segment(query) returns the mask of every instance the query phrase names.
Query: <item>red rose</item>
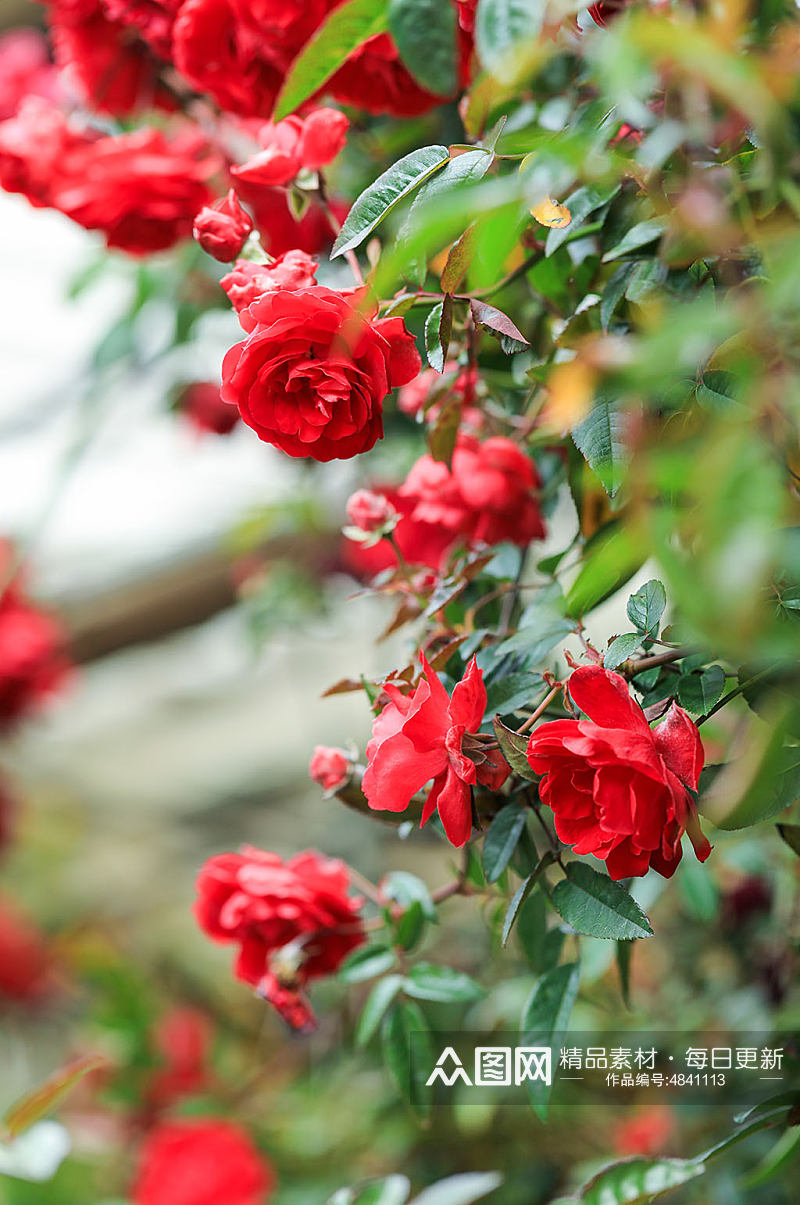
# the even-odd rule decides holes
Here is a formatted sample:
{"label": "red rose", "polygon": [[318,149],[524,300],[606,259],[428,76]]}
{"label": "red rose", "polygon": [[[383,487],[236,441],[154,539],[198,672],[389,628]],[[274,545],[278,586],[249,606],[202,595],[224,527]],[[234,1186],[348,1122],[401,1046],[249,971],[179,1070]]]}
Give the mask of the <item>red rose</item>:
{"label": "red rose", "polygon": [[221,108],[245,116],[265,116],[271,112],[283,76],[261,53],[262,43],[252,30],[238,19],[232,0],[185,0],[174,23],[172,49],[175,65],[189,83],[200,91],[209,93]]}
{"label": "red rose", "polygon": [[231,169],[231,174],[238,180],[261,186],[272,187],[288,184],[303,169],[315,171],[330,163],[344,147],[349,121],[343,113],[331,108],[322,108],[313,112],[306,118],[291,116],[276,124],[268,123],[259,130],[259,141],[264,149],[254,155],[243,164]]}
{"label": "red rose", "polygon": [[227,435],[231,433],[239,423],[239,414],[235,407],[223,401],[220,395],[220,386],[211,382],[197,382],[188,386],[180,397],[179,410],[197,430],[204,433]]}
{"label": "red rose", "polygon": [[237,260],[232,270],[221,279],[220,283],[236,311],[243,329],[250,333],[258,323],[249,313],[249,306],[265,293],[281,289],[302,289],[313,287],[318,266],[305,251],[291,250],[279,256],[270,264],[258,264],[245,260]]}
{"label": "red rose", "polygon": [[334,747],[316,746],[309,764],[309,774],[312,780],[319,784],[327,792],[334,791],[348,780],[352,767],[351,761],[343,750]]}
{"label": "red rose", "polygon": [[57,64],[64,70],[66,79],[75,86],[87,104],[100,112],[125,115],[145,108],[158,107],[174,108],[174,103],[159,80],[160,66],[145,43],[132,35],[130,27],[111,19],[100,1],[78,6],[68,0],[55,0],[50,4],[49,22]]}
{"label": "red rose", "polygon": [[673,703],[663,721],[652,730],[639,704],[631,697],[625,678],[597,666],[577,668],[570,677],[569,690],[575,704],[590,718],[585,720],[558,720],[541,725],[530,737],[527,755],[534,772],[545,776],[539,786],[541,800],[553,809],[557,835],[578,854],[591,854],[605,861],[611,879],[644,875],[650,867],[670,878],[681,859],[681,836],[687,830],[699,860],[704,861],[712,849],[701,831],[691,791],[696,790],[705,755],[697,729],[685,711]]}
{"label": "red rose", "polygon": [[[38,709],[48,697],[62,687],[69,674],[70,666],[65,651],[64,634],[55,620],[26,601],[17,587],[12,585],[0,597],[0,730],[10,726]],[[3,572],[3,555],[0,547],[0,573]]]}
{"label": "red rose", "polygon": [[[421,825],[437,810],[448,839],[454,846],[462,846],[469,838],[472,827],[471,785],[484,780],[484,771],[462,751],[464,735],[477,733],[486,711],[486,693],[481,672],[472,658],[463,680],[456,684],[451,698],[422,653],[424,675],[414,690],[405,695],[390,682],[383,688],[390,699],[373,723],[373,734],[366,750],[368,766],[362,781],[363,790],[371,809],[399,812],[407,808],[413,795],[432,779],[432,785],[422,813]],[[496,768],[493,764],[485,767],[490,782]]]}
{"label": "red rose", "polygon": [[0,121],[14,115],[25,97],[35,95],[54,102],[59,94],[58,74],[49,59],[46,40],[37,30],[26,28],[10,30],[0,37]]}
{"label": "red rose", "polygon": [[133,1205],[266,1205],[267,1197],[275,1182],[272,1170],[256,1149],[247,1133],[234,1123],[222,1119],[192,1117],[161,1123],[147,1135],[140,1152],[137,1176],[132,1191]]}
{"label": "red rose", "polygon": [[348,519],[353,526],[367,533],[375,532],[384,528],[397,516],[397,512],[384,494],[363,489],[357,491],[349,498],[346,509]]}
{"label": "red rose", "polygon": [[71,152],[92,142],[94,138],[76,133],[63,113],[49,101],[37,96],[31,96],[23,101],[16,115],[0,124],[0,185],[5,191],[23,194],[35,208],[52,204],[52,190],[60,184],[63,165]]}
{"label": "red rose", "polygon": [[263,54],[282,71],[286,70],[299,51],[325,19],[328,13],[341,0],[232,0],[239,23],[249,28],[257,39]]}
{"label": "red rose", "polygon": [[313,1026],[313,1017],[301,991],[310,980],[333,973],[345,957],[365,939],[359,912],[361,901],[348,896],[349,876],[345,864],[307,850],[284,863],[278,855],[247,846],[239,853],[224,853],[211,858],[200,871],[195,917],[203,931],[216,941],[239,944],[234,972],[238,979],[255,987],[296,1029]]}
{"label": "red rose", "polygon": [[478,375],[476,369],[461,369],[455,360],[446,363],[443,375],[432,369],[427,369],[398,393],[398,409],[410,417],[416,417],[422,413],[426,422],[434,424],[440,416],[444,405],[449,404],[456,398],[460,404],[460,423],[479,432],[485,424],[482,411],[472,404],[475,397]]}
{"label": "red rose", "polygon": [[443,98],[432,94],[415,82],[403,64],[396,46],[388,34],[379,34],[371,38],[357,49],[330,79],[324,88],[337,100],[374,114],[388,113],[397,116],[415,116],[443,103]]}
{"label": "red rose", "polygon": [[265,441],[292,455],[324,461],[351,457],[371,448],[383,434],[382,403],[390,388],[407,383],[420,369],[420,356],[401,318],[374,320],[365,317],[345,294],[319,286],[296,291],[280,290],[264,294],[249,307],[249,314],[257,323],[247,340],[230,349],[223,362],[222,398],[237,405],[244,420]]}
{"label": "red rose", "polygon": [[451,468],[427,455],[415,463],[399,493],[412,504],[410,514],[413,521],[436,527],[449,534],[449,548],[461,540],[469,545],[494,544],[508,540],[523,546],[546,535],[536,492],[540,482],[533,461],[509,439],[497,436],[481,443],[473,436],[461,432],[458,437]]}
{"label": "red rose", "polygon": [[171,57],[172,31],[175,17],[183,0],[103,0],[104,7],[110,19],[132,28],[140,35],[160,58],[168,61]]}
{"label": "red rose", "polygon": [[[393,532],[394,541],[407,564],[426,565],[436,570],[440,569],[453,542],[451,534],[441,526],[417,521],[410,516],[414,506],[414,501],[401,496],[397,488],[375,489],[370,492],[379,492],[400,516]],[[345,536],[342,542],[342,553],[345,567],[360,580],[368,579],[387,569],[396,567],[398,563],[397,553],[391,542],[385,538],[369,544]]]}
{"label": "red rose", "polygon": [[0,996],[16,1001],[32,1003],[52,995],[56,987],[55,963],[45,938],[37,928],[21,914],[10,900],[0,897]]}
{"label": "red rose", "polygon": [[239,202],[234,189],[230,189],[226,197],[217,201],[213,205],[204,207],[195,217],[193,225],[193,236],[203,249],[214,258],[221,262],[231,262],[239,255],[253,227],[252,219]]}
{"label": "red rose", "polygon": [[54,206],[85,228],[103,231],[108,247],[119,248],[135,255],[143,255],[166,249],[182,238],[190,235],[194,216],[212,199],[206,181],[218,165],[213,158],[199,158],[195,135],[169,143],[160,130],[143,127],[134,132],[106,137],[75,149],[70,155],[52,199]]}

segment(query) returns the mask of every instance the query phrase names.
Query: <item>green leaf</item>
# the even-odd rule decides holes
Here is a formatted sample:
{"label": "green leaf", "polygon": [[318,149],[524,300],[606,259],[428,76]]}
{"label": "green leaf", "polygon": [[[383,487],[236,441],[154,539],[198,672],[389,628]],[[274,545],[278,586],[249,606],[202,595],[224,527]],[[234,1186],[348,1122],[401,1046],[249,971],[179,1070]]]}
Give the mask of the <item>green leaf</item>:
{"label": "green leaf", "polygon": [[368,945],[353,952],[342,965],[338,972],[339,979],[346,984],[352,984],[364,981],[384,973],[395,965],[395,955],[392,949],[387,946],[377,945]]}
{"label": "green leaf", "polygon": [[[578,962],[559,966],[541,977],[524,1008],[520,1027],[523,1035],[522,1045],[552,1045],[555,1037],[566,1030],[580,983],[580,968]],[[546,1120],[551,1087],[536,1080],[527,1084],[528,1094],[535,1112],[542,1121]]]}
{"label": "green leaf", "polygon": [[605,939],[626,940],[651,936],[653,931],[646,916],[630,895],[621,885],[583,863],[571,861],[566,868],[567,877],[557,884],[552,895],[553,905],[566,922],[578,933]]}
{"label": "green leaf", "polygon": [[355,1042],[357,1047],[363,1047],[367,1045],[377,1031],[382,1019],[403,983],[403,977],[399,975],[390,975],[376,982],[362,1010],[355,1033]]}
{"label": "green leaf", "polygon": [[510,903],[504,919],[502,931],[502,946],[506,946],[513,927],[523,905],[527,900],[534,886],[548,866],[555,862],[555,856],[552,851],[547,851],[541,858],[537,867],[522,883],[513,897]]}
{"label": "green leaf", "polygon": [[529,347],[529,342],[507,315],[495,307],[483,302],[473,299],[469,302],[473,319],[478,326],[488,329],[491,333],[500,337],[501,343],[508,354]]}
{"label": "green leaf", "polygon": [[506,868],[514,852],[527,819],[527,810],[512,802],[502,808],[494,818],[484,841],[482,855],[483,867],[487,882],[492,883],[497,881]]}
{"label": "green leaf", "polygon": [[630,941],[618,941],[615,946],[616,962],[619,976],[621,995],[626,1008],[630,1009],[631,1005],[630,996],[630,968],[634,944]]}
{"label": "green leaf", "polygon": [[626,661],[640,644],[643,637],[639,632],[620,635],[613,640],[609,645],[604,656],[603,664],[606,669],[614,670]]}
{"label": "green leaf", "polygon": [[461,236],[451,245],[440,279],[440,284],[443,291],[452,294],[460,285],[468,271],[475,252],[476,226],[474,224],[469,226]]}
{"label": "green leaf", "polygon": [[[432,1055],[429,1026],[419,1007],[411,1001],[397,1001],[384,1019],[382,1030],[382,1040],[384,1060],[400,1092],[414,1110],[423,1118],[429,1114],[434,1090],[425,1083],[428,1065],[432,1063]],[[414,1050],[419,1057],[412,1058],[412,1035],[416,1035]]]}
{"label": "green leaf", "polygon": [[530,781],[534,781],[536,777],[527,759],[526,752],[529,738],[524,734],[520,735],[504,725],[499,717],[495,716],[493,720],[493,728],[502,753],[515,773]]}
{"label": "green leaf", "polygon": [[541,31],[546,5],[544,0],[480,0],[475,21],[475,42],[481,64],[489,72],[495,74],[520,48],[521,44],[538,38]]}
{"label": "green leaf", "polygon": [[584,1205],[646,1205],[659,1195],[699,1177],[704,1171],[703,1163],[692,1160],[670,1159],[650,1159],[635,1157],[611,1165],[600,1172],[584,1185],[576,1199]]}
{"label": "green leaf", "polygon": [[458,90],[458,70],[457,21],[454,6],[437,0],[389,0],[389,29],[401,58],[411,74],[422,87],[437,95],[450,97]]}
{"label": "green leaf", "polygon": [[487,1196],[503,1183],[502,1174],[495,1172],[473,1172],[457,1174],[443,1180],[425,1189],[410,1205],[471,1205]]}
{"label": "green leaf", "polygon": [[777,824],[776,828],[783,841],[800,857],[800,825]]}
{"label": "green leaf", "polygon": [[543,680],[541,674],[531,673],[510,674],[487,685],[487,701],[486,716],[498,713],[508,714],[527,704],[535,692],[542,687]]}
{"label": "green leaf", "polygon": [[554,227],[549,230],[545,247],[545,256],[549,257],[582,226],[588,217],[597,209],[613,198],[620,190],[620,184],[615,184],[609,187],[582,186],[566,197],[563,203],[570,212],[571,218],[570,224],[561,228]]}
{"label": "green leaf", "polygon": [[[489,169],[493,160],[492,154],[482,149],[477,149],[449,158],[442,170],[432,175],[423,183],[415,197],[397,240],[406,242],[416,229],[421,213],[428,205],[442,201],[467,184],[480,181]],[[452,291],[442,283],[442,289],[446,292]]]}
{"label": "green leaf", "polygon": [[395,931],[395,941],[403,950],[410,950],[419,942],[425,929],[426,918],[421,905],[419,901],[413,901],[406,909],[396,924]]}
{"label": "green leaf", "polygon": [[452,298],[448,293],[443,300],[432,308],[426,320],[425,329],[426,352],[428,361],[431,367],[439,373],[443,373],[447,358],[452,331],[453,311],[453,302]]}
{"label": "green leaf", "polygon": [[340,1189],[328,1199],[327,1205],[405,1205],[411,1189],[410,1181],[405,1176],[396,1174],[379,1180],[366,1181],[352,1187]]}
{"label": "green leaf", "polygon": [[626,262],[618,267],[608,281],[603,291],[600,311],[602,327],[604,331],[608,330],[609,324],[617,306],[624,295],[636,266],[635,262]]}
{"label": "green leaf", "polygon": [[485,993],[485,989],[467,974],[448,967],[419,962],[412,967],[403,984],[403,988],[406,994],[417,999],[443,1003],[472,1002],[482,997]]}
{"label": "green leaf", "polygon": [[667,220],[660,218],[652,218],[637,224],[626,233],[620,242],[603,256],[602,262],[610,262],[654,241],[662,235],[667,228]]}
{"label": "green leaf", "polygon": [[40,1084],[11,1105],[2,1117],[2,1125],[8,1136],[14,1138],[55,1110],[81,1079],[90,1072],[106,1065],[106,1059],[97,1055],[86,1055],[72,1061],[54,1072]]}
{"label": "green leaf", "polygon": [[538,663],[558,644],[575,629],[575,623],[547,607],[539,611],[526,614],[518,631],[511,637],[497,645],[493,646],[492,653],[494,657],[501,657],[513,652],[525,652],[529,663]]}
{"label": "green leaf", "polygon": [[598,398],[587,416],[572,429],[572,437],[576,446],[611,497],[615,495],[621,484],[630,459],[630,452],[624,438],[628,419],[626,413],[606,399]]}
{"label": "green leaf", "polygon": [[720,699],[725,687],[726,674],[719,665],[711,665],[705,669],[682,675],[679,680],[677,693],[680,704],[687,710],[696,714],[704,714]]}
{"label": "green leaf", "polygon": [[388,30],[389,14],[389,0],[348,0],[334,10],[316,31],[291,65],[275,105],[273,120],[278,121],[294,111],[307,99],[321,88],[355,50],[370,38]]}
{"label": "green leaf", "polygon": [[331,260],[358,246],[400,201],[409,194],[449,160],[449,152],[445,146],[433,145],[413,151],[389,167],[375,182],[362,192],[353,205],[334,244],[331,254]]}
{"label": "green leaf", "polygon": [[622,527],[617,523],[612,523],[599,531],[585,547],[582,567],[567,596],[567,613],[580,618],[617,591],[640,569],[646,558],[646,552],[639,535],[630,529]]}
{"label": "green leaf", "polygon": [[666,592],[662,583],[656,579],[651,579],[629,597],[626,610],[629,619],[637,629],[647,638],[657,638],[660,622],[666,607]]}

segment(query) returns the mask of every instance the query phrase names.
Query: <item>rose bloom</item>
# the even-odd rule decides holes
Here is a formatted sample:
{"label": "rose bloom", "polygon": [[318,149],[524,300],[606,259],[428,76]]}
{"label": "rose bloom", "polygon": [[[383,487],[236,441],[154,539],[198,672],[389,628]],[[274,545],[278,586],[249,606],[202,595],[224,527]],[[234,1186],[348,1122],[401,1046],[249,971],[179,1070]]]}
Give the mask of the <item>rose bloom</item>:
{"label": "rose bloom", "polygon": [[26,96],[39,96],[54,102],[58,98],[59,89],[57,72],[50,62],[46,42],[42,34],[31,28],[12,29],[0,37],[0,121],[13,116]]}
{"label": "rose bloom", "polygon": [[202,209],[193,220],[193,236],[203,249],[214,258],[221,262],[231,262],[239,255],[253,228],[253,223],[251,217],[239,202],[234,189],[230,189],[227,196]]}
{"label": "rose bloom", "polygon": [[314,749],[309,765],[309,774],[312,780],[321,786],[327,792],[334,791],[348,780],[351,772],[352,764],[345,751],[338,748],[317,745]]}
{"label": "rose bloom", "polygon": [[239,180],[245,180],[253,184],[271,187],[288,184],[302,170],[316,171],[330,163],[344,147],[349,123],[347,117],[337,109],[321,108],[311,112],[307,118],[291,116],[275,124],[269,123],[261,127],[258,137],[264,149],[254,155],[243,164],[231,169],[231,174]]}
{"label": "rose bloom", "polygon": [[71,0],[53,0],[49,5],[49,25],[57,62],[64,72],[64,77],[88,105],[103,113],[125,115],[151,107],[175,108],[174,102],[159,79],[160,66],[144,41],[134,36],[130,27],[110,18],[103,4],[97,0],[84,4],[76,4]]}
{"label": "rose bloom", "polygon": [[0,999],[4,998],[21,1003],[30,1004],[41,1002],[54,993],[57,985],[54,959],[45,938],[38,928],[29,921],[8,898],[0,897]]}
{"label": "rose bloom", "polygon": [[[444,375],[433,369],[426,369],[413,381],[399,391],[397,402],[399,411],[413,418],[422,414],[426,423],[435,424],[442,411],[443,406],[456,398],[461,404],[460,423],[480,432],[484,424],[483,412],[472,404],[475,398],[478,374],[476,369],[461,368],[455,360],[445,364]],[[435,390],[437,400],[426,407],[429,397]]]}
{"label": "rose bloom", "polygon": [[271,111],[282,81],[282,74],[261,52],[264,45],[252,29],[238,19],[233,0],[184,0],[173,27],[172,54],[177,69],[193,87],[210,95],[222,109],[245,116],[265,116]]}
{"label": "rose bloom", "polygon": [[220,395],[220,386],[211,382],[195,382],[187,387],[182,394],[179,403],[179,410],[196,430],[205,434],[228,435],[233,431],[240,421],[238,412],[235,407],[223,401]]}
{"label": "rose bloom", "polygon": [[477,733],[484,716],[487,698],[482,674],[473,657],[462,680],[456,684],[451,698],[422,653],[423,676],[410,694],[403,694],[397,686],[387,682],[384,688],[389,700],[373,723],[373,735],[366,748],[368,766],[361,783],[371,809],[401,812],[407,808],[413,795],[429,781],[433,780],[422,814],[422,826],[437,809],[448,840],[455,846],[463,846],[469,838],[472,828],[471,787],[477,782],[496,781],[497,765],[493,762],[483,768],[463,752],[465,735]]}
{"label": "rose bloom", "polygon": [[[0,732],[39,709],[46,700],[63,686],[70,673],[70,664],[65,651],[65,637],[57,621],[27,601],[13,584],[0,597]],[[3,549],[0,545],[0,573],[3,572]]]}
{"label": "rose bloom", "polygon": [[234,969],[235,975],[269,1001],[294,1028],[312,1028],[315,1021],[302,993],[309,980],[332,974],[348,954],[365,940],[359,910],[363,901],[348,896],[349,876],[346,865],[308,850],[284,862],[278,855],[246,846],[238,853],[224,853],[213,857],[203,866],[197,881],[198,898],[194,914],[203,931],[217,942],[238,944],[239,949]]}
{"label": "rose bloom", "polygon": [[410,517],[416,522],[439,528],[449,534],[449,547],[461,542],[471,546],[483,544],[492,545],[507,540],[523,546],[536,539],[543,539],[546,533],[537,495],[540,480],[533,461],[510,440],[503,437],[493,437],[482,443],[474,436],[461,432],[458,437],[450,468],[426,454],[412,468],[399,493],[411,503]]}
{"label": "rose bloom", "polygon": [[250,333],[258,323],[249,313],[249,306],[265,293],[281,289],[301,289],[313,287],[318,266],[305,251],[294,249],[279,256],[270,264],[259,264],[245,260],[237,260],[231,271],[222,278],[220,283],[236,311],[243,329]]}
{"label": "rose bloom", "polygon": [[681,836],[687,830],[699,860],[704,862],[712,849],[701,831],[692,792],[696,790],[705,757],[697,728],[685,711],[673,703],[662,722],[653,730],[622,676],[597,666],[576,668],[569,679],[569,695],[589,719],[552,721],[537,727],[530,739],[526,756],[536,774],[545,775],[539,787],[541,800],[552,808],[557,835],[578,854],[591,854],[605,862],[612,880],[644,875],[650,867],[670,878],[681,859]]}
{"label": "rose bloom", "polygon": [[348,519],[356,527],[365,532],[374,532],[384,527],[397,516],[397,512],[384,494],[363,489],[355,492],[348,500],[346,510]]}
{"label": "rose bloom", "polygon": [[226,1119],[191,1117],[162,1122],[147,1134],[139,1154],[138,1169],[132,1191],[132,1205],[265,1205],[275,1183],[274,1174],[243,1129]]}
{"label": "rose bloom", "polygon": [[238,22],[250,29],[257,38],[263,53],[284,72],[327,15],[342,0],[232,0]]}
{"label": "rose bloom", "polygon": [[613,1133],[613,1146],[616,1153],[621,1156],[644,1156],[652,1158],[665,1153],[675,1135],[676,1128],[674,1115],[669,1107],[664,1105],[652,1105],[617,1123]]}
{"label": "rose bloom", "polygon": [[382,402],[391,388],[407,383],[419,370],[421,361],[412,336],[406,329],[402,318],[370,319],[357,310],[354,300],[337,291],[319,286],[295,291],[282,290],[266,293],[249,306],[249,315],[258,323],[245,341],[231,348],[224,358],[222,398],[237,405],[245,422],[265,441],[295,457],[309,457],[319,461],[348,458],[370,449],[383,434]]}
{"label": "rose bloom", "polygon": [[183,0],[103,0],[104,8],[110,19],[131,27],[144,40],[163,61],[171,59],[172,30],[175,17]]}
{"label": "rose bloom", "polygon": [[206,181],[218,165],[213,157],[199,158],[197,139],[193,133],[169,143],[160,130],[143,127],[134,132],[105,137],[76,149],[69,155],[60,181],[54,189],[52,203],[85,229],[103,231],[108,247],[121,249],[133,255],[144,255],[169,248],[180,239],[190,236],[194,217],[212,198]]}
{"label": "rose bloom", "polygon": [[79,134],[71,127],[65,115],[48,100],[38,96],[30,96],[23,101],[14,117],[0,123],[0,185],[5,191],[23,194],[34,207],[51,206],[53,190],[61,182],[63,165],[73,150],[91,145],[94,140],[93,136]]}

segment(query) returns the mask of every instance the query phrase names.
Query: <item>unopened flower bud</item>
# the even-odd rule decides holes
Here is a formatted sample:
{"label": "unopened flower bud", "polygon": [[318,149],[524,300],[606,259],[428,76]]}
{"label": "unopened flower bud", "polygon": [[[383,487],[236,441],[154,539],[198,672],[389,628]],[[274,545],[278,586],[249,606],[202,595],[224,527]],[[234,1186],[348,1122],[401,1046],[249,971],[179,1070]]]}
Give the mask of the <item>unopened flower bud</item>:
{"label": "unopened flower bud", "polygon": [[209,255],[221,262],[231,262],[239,255],[253,228],[253,222],[246,210],[241,205],[234,189],[230,189],[225,198],[203,208],[197,215],[194,221],[193,232],[194,238]]}
{"label": "unopened flower bud", "polygon": [[339,748],[322,746],[316,746],[309,764],[309,776],[327,792],[334,791],[345,783],[350,776],[352,764],[346,753]]}
{"label": "unopened flower bud", "polygon": [[353,526],[364,532],[371,533],[383,530],[393,524],[397,517],[397,511],[385,495],[362,489],[354,493],[348,501],[346,510],[348,518]]}

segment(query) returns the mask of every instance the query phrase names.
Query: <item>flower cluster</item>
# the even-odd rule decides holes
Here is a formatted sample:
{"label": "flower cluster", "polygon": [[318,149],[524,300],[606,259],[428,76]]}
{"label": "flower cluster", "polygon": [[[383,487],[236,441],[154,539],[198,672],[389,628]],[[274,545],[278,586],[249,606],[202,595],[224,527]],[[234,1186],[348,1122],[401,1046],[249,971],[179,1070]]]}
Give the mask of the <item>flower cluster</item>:
{"label": "flower cluster", "polygon": [[[522,546],[545,537],[546,530],[539,503],[540,479],[534,461],[507,437],[492,437],[482,442],[476,436],[460,432],[450,467],[426,454],[415,463],[401,487],[377,491],[401,515],[391,535],[405,562],[440,570],[450,552],[457,546],[472,548],[509,541]],[[370,576],[398,563],[395,549],[386,539],[367,549],[347,539],[345,546],[345,561],[360,576]]]}

